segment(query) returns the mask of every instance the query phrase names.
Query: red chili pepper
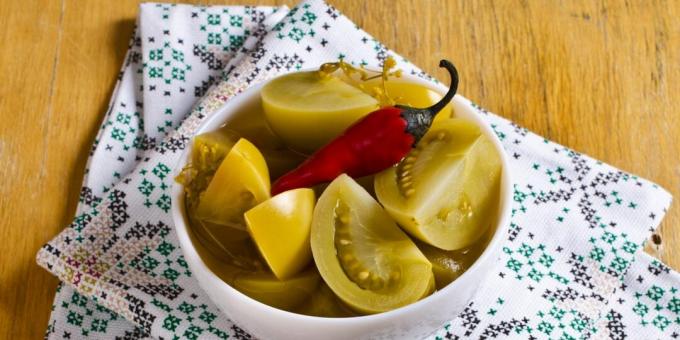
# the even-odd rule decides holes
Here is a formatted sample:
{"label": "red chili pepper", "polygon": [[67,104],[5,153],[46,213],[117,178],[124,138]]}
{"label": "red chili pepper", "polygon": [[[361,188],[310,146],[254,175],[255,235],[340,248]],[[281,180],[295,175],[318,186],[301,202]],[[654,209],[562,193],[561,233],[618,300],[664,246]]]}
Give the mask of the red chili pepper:
{"label": "red chili pepper", "polygon": [[444,97],[437,103],[427,108],[414,108],[400,105],[381,108],[372,112],[352,125],[342,134],[314,153],[298,167],[280,177],[272,186],[272,195],[293,189],[313,186],[317,184],[331,181],[341,174],[345,173],[355,178],[374,174],[396,164],[403,159],[429,129],[436,114],[451,101],[456,92],[458,84],[458,72],[452,63],[446,60],[441,60],[439,66],[447,69],[451,77],[450,88]]}

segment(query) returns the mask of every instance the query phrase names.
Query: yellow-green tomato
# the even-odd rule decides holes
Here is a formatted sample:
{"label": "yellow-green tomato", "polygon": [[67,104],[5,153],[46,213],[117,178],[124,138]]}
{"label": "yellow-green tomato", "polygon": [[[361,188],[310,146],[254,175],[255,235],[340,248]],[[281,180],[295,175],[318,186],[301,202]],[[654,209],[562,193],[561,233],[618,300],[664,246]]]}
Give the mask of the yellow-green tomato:
{"label": "yellow-green tomato", "polygon": [[463,248],[477,241],[484,233],[495,218],[498,199],[501,167],[500,158],[492,143],[473,122],[461,119],[446,119],[434,124],[413,150],[397,165],[382,172],[375,176],[375,189],[378,199],[389,213],[408,233],[429,244],[444,250],[454,250]]}
{"label": "yellow-green tomato", "polygon": [[309,153],[321,147],[340,134],[353,123],[368,113],[378,108],[378,103],[374,98],[334,76],[320,77],[318,72],[298,72],[289,74],[273,79],[262,88],[261,94],[262,102],[266,118],[274,132],[280,136],[288,146],[296,150]]}
{"label": "yellow-green tomato", "polygon": [[176,182],[183,184],[189,214],[193,216],[201,192],[205,190],[218,167],[226,155],[231,149],[238,139],[237,135],[232,131],[224,129],[218,130],[198,135],[194,138],[193,143],[190,163],[185,166],[176,178]]}
{"label": "yellow-green tomato", "polygon": [[380,313],[404,306],[414,302],[429,294],[434,287],[434,282],[431,264],[412,241],[395,223],[377,202],[358,184],[350,177],[343,174],[337,178],[328,186],[319,199],[315,208],[311,233],[311,245],[314,260],[323,279],[337,296],[350,307],[362,313]]}
{"label": "yellow-green tomato", "polygon": [[226,226],[212,223],[190,218],[190,226],[193,233],[199,243],[214,256],[219,258],[221,263],[232,265],[239,268],[250,271],[267,271],[267,265],[260,255],[252,241],[247,231]]}
{"label": "yellow-green tomato", "polygon": [[308,265],[312,258],[310,246],[310,231],[315,200],[315,195],[313,189],[303,188],[284,192],[256,206],[245,213],[245,220],[250,234],[261,254],[277,278],[284,280],[291,277]]}
{"label": "yellow-green tomato", "polygon": [[243,213],[258,204],[268,199],[270,195],[270,183],[268,169],[263,156],[255,146],[246,139],[241,138],[231,149],[220,165],[205,191],[201,194],[196,212],[196,218],[202,220],[218,224],[225,225],[245,230],[245,224],[243,218]]}
{"label": "yellow-green tomato", "polygon": [[198,135],[194,137],[191,156],[191,164],[198,172],[214,172],[227,154],[238,140],[238,135],[232,130],[223,128],[218,130]]}
{"label": "yellow-green tomato", "polygon": [[[438,102],[443,96],[436,92],[422,85],[402,79],[396,78],[388,79],[384,84],[384,90],[381,79],[372,80],[365,83],[361,84],[361,88],[368,94],[372,94],[378,91],[387,91],[386,94],[398,104],[418,108],[423,108],[431,106]],[[449,102],[436,116],[435,121],[452,117],[452,106]]]}
{"label": "yellow-green tomato", "polygon": [[299,305],[305,301],[316,291],[320,281],[319,273],[312,268],[285,280],[280,280],[269,273],[249,273],[235,276],[231,282],[228,282],[231,286],[248,296],[270,306],[282,309],[289,310]]}
{"label": "yellow-green tomato", "polygon": [[[234,240],[223,244],[227,248],[221,248],[213,241],[206,243],[201,240],[195,240],[194,236],[199,236],[192,233],[192,238],[196,250],[207,267],[221,279],[234,288],[254,299],[270,306],[290,311],[294,308],[308,300],[316,290],[321,280],[317,270],[311,266],[307,269],[285,280],[281,280],[273,275],[259,255],[258,251],[250,238],[239,241]],[[239,234],[248,232],[233,229],[222,225],[223,230],[230,230]]]}

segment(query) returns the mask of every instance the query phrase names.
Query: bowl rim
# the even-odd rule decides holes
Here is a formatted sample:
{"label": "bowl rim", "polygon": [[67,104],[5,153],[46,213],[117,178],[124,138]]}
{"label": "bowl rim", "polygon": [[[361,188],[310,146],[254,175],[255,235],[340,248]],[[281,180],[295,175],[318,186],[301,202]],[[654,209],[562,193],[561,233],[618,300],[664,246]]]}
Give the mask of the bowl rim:
{"label": "bowl rim", "polygon": [[[210,299],[214,300],[207,288],[208,282],[204,282],[198,277],[205,277],[211,286],[216,285],[228,291],[231,298],[238,299],[235,303],[247,304],[257,308],[262,312],[269,313],[303,322],[317,322],[337,324],[382,321],[398,317],[422,306],[456,288],[456,282],[467,276],[473,275],[485,261],[491,261],[490,257],[497,256],[491,250],[496,249],[508,230],[511,209],[512,183],[507,154],[499,138],[490,126],[484,122],[470,100],[457,93],[451,103],[455,106],[461,106],[469,110],[475,124],[490,138],[500,157],[502,165],[499,201],[496,229],[484,250],[470,267],[451,283],[420,300],[392,310],[375,314],[346,317],[326,317],[305,315],[276,308],[256,300],[242,293],[218,277],[205,263],[196,250],[190,237],[185,213],[183,189],[182,185],[173,180],[172,187],[172,203],[171,210],[174,227],[184,256],[199,285],[208,295]],[[189,157],[194,136],[219,128],[233,111],[256,96],[268,81],[264,81],[252,86],[230,99],[200,124],[173,168],[173,178],[179,174]],[[414,75],[404,74],[399,80],[424,86],[442,95],[446,92],[447,88],[440,82],[433,82]],[[490,273],[481,271],[480,280]],[[216,303],[219,309],[228,316],[230,315]],[[313,69],[303,69],[295,72],[305,72]]]}

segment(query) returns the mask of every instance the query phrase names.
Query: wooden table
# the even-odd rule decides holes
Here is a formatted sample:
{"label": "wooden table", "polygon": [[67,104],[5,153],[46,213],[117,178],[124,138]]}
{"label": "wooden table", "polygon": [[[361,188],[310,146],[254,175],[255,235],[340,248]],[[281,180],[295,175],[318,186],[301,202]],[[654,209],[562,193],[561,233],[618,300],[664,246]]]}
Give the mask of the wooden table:
{"label": "wooden table", "polygon": [[[548,138],[643,177],[651,179],[680,197],[680,19],[680,1],[488,1],[416,0],[349,1],[331,0],[339,9],[387,45],[429,71],[436,72],[436,61],[445,57],[454,60],[462,73],[460,92],[484,106]],[[22,1],[0,0],[0,22],[4,23],[0,38],[0,211],[2,251],[0,258],[0,338],[40,338],[45,330],[57,280],[34,263],[37,249],[69,224],[74,213],[87,154],[105,110],[132,31],[138,1]],[[673,267],[680,270],[680,207],[676,202],[670,209],[660,232],[666,248],[662,258]],[[293,5],[294,1],[223,0],[206,3]]]}

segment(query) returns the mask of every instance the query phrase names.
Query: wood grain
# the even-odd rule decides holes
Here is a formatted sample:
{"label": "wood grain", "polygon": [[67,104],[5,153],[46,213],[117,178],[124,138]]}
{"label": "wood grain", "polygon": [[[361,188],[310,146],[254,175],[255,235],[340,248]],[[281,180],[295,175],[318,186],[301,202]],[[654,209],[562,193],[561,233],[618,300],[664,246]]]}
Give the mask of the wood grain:
{"label": "wood grain", "polygon": [[[44,167],[45,159],[49,151],[47,136],[51,116],[56,112],[50,104],[54,86],[53,82],[56,64],[62,10],[58,1],[42,4],[4,1],[0,6],[0,17],[5,26],[13,29],[3,29],[0,38],[0,119],[0,178],[4,179],[0,185],[0,237],[3,243],[0,259],[0,337],[9,338],[15,334],[35,338],[42,334],[53,295],[54,281],[49,274],[35,266],[35,252],[38,246],[59,230],[53,213],[62,209],[45,189],[49,179]],[[26,316],[39,315],[40,326],[31,323]]]}
{"label": "wood grain", "polygon": [[[435,65],[443,56],[456,62],[461,72],[461,93],[490,109],[548,138],[633,173],[651,179],[680,197],[680,19],[680,1],[547,1],[539,0],[509,1],[463,1],[431,0],[395,1],[331,0],[334,5],[373,35],[426,70],[438,74]],[[0,0],[0,21],[5,24],[0,35],[0,173],[0,239],[3,243],[0,261],[0,338],[40,338],[48,320],[56,279],[35,265],[34,256],[40,246],[64,228],[74,213],[87,153],[110,96],[133,27],[138,1],[22,1]],[[663,261],[680,270],[680,207],[674,202],[660,229],[665,249]],[[294,1],[193,1],[204,4],[281,4],[294,5]]]}

